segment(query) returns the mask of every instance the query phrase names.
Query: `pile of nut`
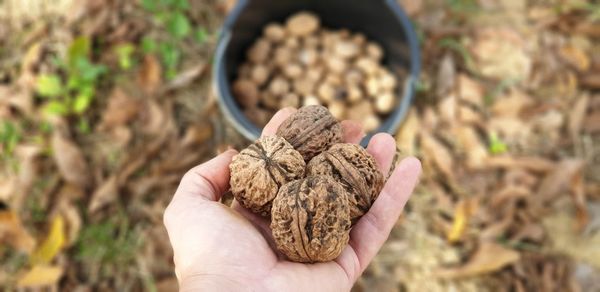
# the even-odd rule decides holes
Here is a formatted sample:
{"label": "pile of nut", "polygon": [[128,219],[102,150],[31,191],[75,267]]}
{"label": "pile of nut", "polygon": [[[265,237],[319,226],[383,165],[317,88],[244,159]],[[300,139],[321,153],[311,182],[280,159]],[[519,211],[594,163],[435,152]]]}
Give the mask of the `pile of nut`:
{"label": "pile of nut", "polygon": [[263,35],[247,51],[247,62],[239,67],[238,76],[232,87],[233,94],[247,117],[258,126],[263,127],[276,110],[285,107],[297,107],[309,105],[325,105],[334,117],[340,120],[349,119],[362,123],[364,129],[368,132],[378,128],[382,120],[395,108],[397,80],[395,75],[382,65],[383,50],[378,44],[367,40],[363,34],[351,33],[347,30],[329,30],[321,28],[319,17],[308,12],[300,12],[289,17],[283,25],[275,23],[268,24],[264,29]]}
{"label": "pile of nut", "polygon": [[358,144],[342,143],[343,134],[341,125],[324,106],[314,105],[301,108],[281,124],[274,136],[267,136],[260,138],[233,158],[230,167],[230,182],[232,194],[241,205],[255,213],[271,219],[270,225],[277,248],[292,261],[301,262],[320,262],[334,260],[348,243],[351,226],[368,211],[382,189],[384,182],[383,174],[379,171],[375,159]]}

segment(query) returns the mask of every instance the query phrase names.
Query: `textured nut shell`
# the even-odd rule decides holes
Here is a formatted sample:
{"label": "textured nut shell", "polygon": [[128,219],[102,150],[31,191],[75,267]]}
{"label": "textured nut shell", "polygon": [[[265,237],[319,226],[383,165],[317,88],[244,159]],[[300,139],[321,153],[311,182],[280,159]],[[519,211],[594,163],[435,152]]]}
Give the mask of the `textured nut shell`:
{"label": "textured nut shell", "polygon": [[272,200],[274,199],[280,187],[288,182],[301,178],[304,175],[305,163],[301,155],[286,141],[282,138],[275,136],[269,136],[261,138],[234,157],[230,165],[231,180],[230,178],[231,191],[240,204],[255,213],[265,216],[270,214]]}
{"label": "textured nut shell", "polygon": [[326,107],[315,105],[303,107],[286,119],[279,127],[276,134],[281,137],[285,138],[304,158],[307,161],[316,155],[324,151],[334,144],[341,142],[343,137],[342,127],[339,123],[329,112]]}
{"label": "textured nut shell", "polygon": [[384,179],[383,174],[379,171],[376,163],[373,157],[359,145],[343,143],[345,144],[336,144],[326,151],[312,159],[307,166],[307,175],[325,175],[333,177],[336,181],[340,183],[349,194],[350,214],[352,222],[355,223],[363,214],[367,212],[379,194],[384,184]]}
{"label": "textured nut shell", "polygon": [[320,21],[318,17],[314,14],[309,12],[299,12],[289,17],[286,23],[286,28],[288,32],[292,35],[297,36],[304,36],[308,35],[312,33],[318,29],[320,25]]}
{"label": "textured nut shell", "polygon": [[338,257],[348,242],[350,226],[349,209],[346,192],[340,184],[325,176],[313,176],[286,184],[281,189],[273,202],[271,228],[274,239],[279,250],[287,256],[290,260],[298,262],[321,262],[333,260]]}

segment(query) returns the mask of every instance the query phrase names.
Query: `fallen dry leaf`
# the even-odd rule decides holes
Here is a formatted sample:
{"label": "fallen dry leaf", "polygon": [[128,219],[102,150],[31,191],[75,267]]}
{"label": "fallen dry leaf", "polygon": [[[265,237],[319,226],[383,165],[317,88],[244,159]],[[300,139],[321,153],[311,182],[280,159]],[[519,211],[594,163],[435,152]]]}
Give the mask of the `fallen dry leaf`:
{"label": "fallen dry leaf", "polygon": [[456,83],[456,65],[453,57],[451,53],[447,53],[441,58],[439,68],[437,73],[436,96],[439,98],[443,98],[449,93],[453,91]]}
{"label": "fallen dry leaf", "polygon": [[141,115],[142,127],[142,131],[147,134],[151,134],[156,135],[164,132],[167,128],[169,122],[169,118],[167,115],[168,108],[162,106],[154,100],[147,100],[144,107],[142,109]]}
{"label": "fallen dry leaf", "polygon": [[102,120],[99,126],[100,129],[112,128],[116,126],[121,126],[127,123],[136,117],[141,107],[141,102],[127,95],[123,89],[116,87],[112,92],[109,98],[107,108],[103,111]]}
{"label": "fallen dry leaf", "polygon": [[42,264],[49,264],[52,260],[59,252],[63,247],[65,243],[66,239],[65,232],[65,224],[64,220],[61,215],[58,215],[53,218],[51,226],[48,234],[46,238],[42,243],[33,253],[30,258],[30,262],[35,265]]}
{"label": "fallen dry leaf", "polygon": [[536,192],[536,196],[538,200],[549,201],[555,198],[564,192],[570,190],[572,181],[578,176],[580,176],[584,166],[584,162],[582,160],[574,159],[568,159],[561,161],[553,168],[552,172],[548,173],[541,182]]}
{"label": "fallen dry leaf", "polygon": [[592,72],[586,74],[580,78],[580,82],[582,86],[587,87],[591,89],[596,89],[596,90],[600,89],[600,73]]}
{"label": "fallen dry leaf", "polygon": [[594,134],[600,132],[600,111],[596,112],[594,112],[586,117],[583,123],[583,128],[587,133]]}
{"label": "fallen dry leaf", "polygon": [[457,114],[457,99],[454,94],[450,94],[442,98],[442,99],[438,104],[438,110],[440,119],[445,123],[451,124],[455,123]]}
{"label": "fallen dry leaf", "polygon": [[186,147],[191,147],[200,145],[207,141],[213,134],[213,128],[210,122],[204,122],[203,123],[199,123],[188,126],[184,135],[181,141],[181,147],[185,148]]}
{"label": "fallen dry leaf", "polygon": [[26,199],[37,176],[38,166],[38,162],[37,158],[42,150],[40,146],[23,144],[18,146],[15,150],[17,156],[20,164],[18,178],[19,176],[19,192],[13,202],[13,208],[17,210],[21,210],[22,204]]}
{"label": "fallen dry leaf", "polygon": [[425,131],[421,133],[421,145],[423,152],[424,156],[428,159],[432,159],[440,171],[449,178],[454,178],[454,160],[449,150],[433,136],[429,132]]}
{"label": "fallen dry leaf", "polygon": [[63,274],[63,268],[58,266],[35,265],[26,273],[18,279],[17,286],[20,288],[40,288],[48,286],[56,285]]}
{"label": "fallen dry leaf", "polygon": [[494,103],[491,108],[492,114],[496,116],[511,117],[518,117],[521,112],[522,111],[533,104],[533,100],[523,92],[518,90],[511,90],[508,95],[502,96],[495,99]]}
{"label": "fallen dry leaf", "polygon": [[520,253],[493,242],[486,241],[482,241],[477,249],[468,262],[463,265],[458,267],[442,269],[438,271],[438,276],[442,278],[459,278],[475,276],[485,274],[499,270],[506,266],[516,262],[520,259]]}
{"label": "fallen dry leaf", "polygon": [[462,148],[464,152],[467,156],[467,166],[472,169],[478,169],[483,168],[488,157],[488,153],[484,143],[480,139],[477,134],[474,128],[469,126],[460,125],[454,128],[453,131],[457,140],[458,145]]}
{"label": "fallen dry leaf", "polygon": [[479,31],[473,44],[470,49],[473,54],[478,69],[481,74],[489,78],[500,80],[508,79],[518,81],[526,80],[530,73],[532,65],[532,61],[525,49],[525,40],[513,30],[506,28],[487,28]]}
{"label": "fallen dry leaf", "polygon": [[556,165],[554,162],[546,158],[541,157],[505,156],[492,156],[487,159],[487,163],[489,167],[512,168],[520,168],[542,173],[551,171],[555,169]]}
{"label": "fallen dry leaf", "polygon": [[63,199],[59,207],[59,213],[64,217],[66,225],[66,246],[68,247],[74,245],[79,237],[79,233],[81,229],[82,225],[82,220],[81,216],[77,207],[67,199]]}
{"label": "fallen dry leaf", "polygon": [[57,129],[53,133],[51,141],[53,152],[53,156],[59,171],[63,178],[68,182],[76,185],[84,189],[91,185],[91,174],[84,156],[78,145],[62,134]]}
{"label": "fallen dry leaf", "polygon": [[579,71],[586,71],[590,68],[591,64],[591,60],[583,50],[575,46],[571,45],[567,45],[559,49],[559,55],[568,63]]}
{"label": "fallen dry leaf", "polygon": [[453,223],[451,228],[448,232],[446,237],[450,243],[454,243],[460,241],[464,233],[469,221],[469,218],[475,213],[476,213],[478,201],[475,199],[463,199],[458,202],[455,207]]}
{"label": "fallen dry leaf", "polygon": [[580,133],[584,119],[586,116],[586,112],[588,108],[589,97],[588,95],[584,95],[578,99],[574,105],[569,114],[568,129],[571,137],[576,138]]}
{"label": "fallen dry leaf", "polygon": [[600,237],[600,231],[594,234],[586,235],[580,234],[573,226],[577,225],[574,218],[568,211],[564,210],[563,211],[554,213],[543,219],[543,224],[551,241],[551,249],[556,252],[566,254],[580,261],[589,263],[597,268],[600,268]]}
{"label": "fallen dry leaf", "polygon": [[415,155],[416,142],[417,134],[420,127],[420,122],[418,114],[415,109],[411,109],[408,114],[406,119],[401,126],[396,135],[396,142],[397,146],[403,154],[408,155]]}
{"label": "fallen dry leaf", "polygon": [[165,91],[169,91],[184,87],[188,85],[206,71],[208,63],[202,62],[188,69],[183,71],[174,77],[165,87]]}
{"label": "fallen dry leaf", "polygon": [[15,249],[28,254],[32,252],[35,246],[35,240],[23,226],[20,219],[13,211],[5,209],[0,209],[0,242],[4,245],[5,243],[9,245]]}
{"label": "fallen dry leaf", "polygon": [[482,108],[484,104],[483,95],[484,97],[484,89],[482,85],[464,74],[460,74],[458,77],[458,96],[461,101],[465,101],[472,105]]}
{"label": "fallen dry leaf", "polygon": [[159,62],[154,55],[149,54],[144,56],[143,62],[138,72],[137,79],[138,86],[148,95],[152,95],[156,93],[162,82],[161,79],[162,70]]}
{"label": "fallen dry leaf", "polygon": [[88,212],[93,213],[103,207],[112,202],[117,198],[118,194],[118,187],[117,176],[113,175],[106,180],[96,189],[92,195],[90,202],[88,206]]}

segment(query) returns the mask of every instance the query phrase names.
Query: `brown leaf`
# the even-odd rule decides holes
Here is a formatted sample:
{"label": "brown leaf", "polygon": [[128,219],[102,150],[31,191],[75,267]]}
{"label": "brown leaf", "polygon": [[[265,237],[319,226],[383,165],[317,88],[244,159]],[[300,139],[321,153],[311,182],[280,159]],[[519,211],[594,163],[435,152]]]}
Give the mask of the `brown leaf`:
{"label": "brown leaf", "polygon": [[212,125],[208,122],[204,122],[202,123],[198,123],[187,127],[186,131],[181,141],[181,146],[185,148],[186,147],[190,147],[197,146],[202,144],[211,138],[213,134],[213,129]]}
{"label": "brown leaf", "polygon": [[42,149],[36,145],[20,145],[14,150],[19,160],[20,167],[19,170],[19,192],[13,203],[13,209],[20,210],[22,205],[30,191],[34,181],[37,176],[38,166],[38,162],[37,158],[41,152]]}
{"label": "brown leaf", "polygon": [[507,28],[503,29],[493,28],[486,28],[477,32],[476,38],[471,47],[471,49],[479,71],[483,76],[500,80],[510,79],[511,80],[526,80],[531,72],[532,62],[525,49],[525,40],[513,30]]}
{"label": "brown leaf", "polygon": [[136,117],[141,107],[141,103],[127,95],[121,88],[114,88],[109,98],[107,108],[104,110],[101,122],[99,128],[102,129],[110,128],[123,125],[129,122]]}
{"label": "brown leaf", "polygon": [[594,112],[586,117],[583,123],[583,127],[585,131],[586,132],[592,134],[600,132],[600,111],[596,112]]}
{"label": "brown leaf", "polygon": [[460,125],[454,128],[453,131],[457,139],[458,143],[462,148],[467,156],[467,160],[466,163],[469,168],[474,169],[479,169],[485,166],[486,159],[488,158],[488,153],[484,143],[481,141],[473,127]]}
{"label": "brown leaf", "polygon": [[169,91],[184,87],[188,85],[202,74],[206,72],[208,67],[206,62],[202,62],[180,73],[173,78],[166,86],[165,91]]}
{"label": "brown leaf", "polygon": [[600,73],[590,72],[591,73],[586,74],[580,78],[580,82],[582,86],[587,87],[591,89],[596,89],[596,90],[600,89]]}
{"label": "brown leaf", "polygon": [[113,175],[106,180],[96,189],[92,195],[90,202],[88,206],[88,212],[93,213],[103,207],[112,202],[117,198],[118,194],[118,187],[117,176]]}
{"label": "brown leaf", "polygon": [[453,124],[456,120],[457,113],[457,109],[458,105],[456,96],[454,94],[450,94],[442,98],[442,99],[438,104],[438,109],[440,116],[441,120],[446,123]]}
{"label": "brown leaf", "polygon": [[585,52],[581,49],[575,46],[571,45],[563,46],[559,51],[559,55],[568,63],[579,71],[587,71],[590,67],[591,63],[590,59]]}
{"label": "brown leaf", "polygon": [[163,106],[162,108],[155,100],[151,100],[151,99],[146,101],[143,112],[141,117],[142,123],[142,130],[144,133],[157,135],[158,134],[163,133],[166,129],[169,119],[165,110]]}
{"label": "brown leaf", "polygon": [[0,209],[0,242],[4,245],[5,243],[11,246],[17,250],[24,252],[28,254],[32,252],[36,244],[34,239],[25,228],[22,224],[20,219],[13,211],[6,209]]}
{"label": "brown leaf", "polygon": [[400,150],[400,151],[406,155],[415,155],[416,140],[418,131],[420,127],[420,119],[415,109],[411,109],[408,114],[406,119],[401,126],[396,135],[396,140],[397,146]]}
{"label": "brown leaf", "polygon": [[66,234],[66,240],[67,238],[66,246],[68,247],[74,245],[79,237],[79,233],[81,229],[82,225],[82,219],[77,207],[73,204],[67,200],[63,199],[60,204],[58,208],[59,212],[65,220],[67,229]]}
{"label": "brown leaf", "polygon": [[436,94],[438,98],[443,98],[449,93],[453,91],[456,83],[456,66],[452,54],[448,53],[441,58],[439,68],[437,74]]}
{"label": "brown leaf", "polygon": [[144,56],[143,62],[141,67],[139,71],[138,70],[137,82],[139,86],[146,94],[151,95],[156,93],[161,84],[161,78],[162,70],[159,62],[154,55],[149,54]]}
{"label": "brown leaf", "polygon": [[551,171],[555,169],[556,165],[553,161],[541,157],[507,156],[494,156],[487,159],[487,163],[489,167],[509,168],[521,168],[537,172],[547,172]]}
{"label": "brown leaf", "polygon": [[512,117],[518,117],[522,110],[529,106],[533,104],[531,98],[522,92],[517,90],[513,90],[506,96],[498,97],[492,106],[491,110],[493,114],[497,116]]}
{"label": "brown leaf", "polygon": [[588,108],[589,96],[585,95],[578,99],[573,107],[570,112],[569,117],[568,128],[570,135],[574,138],[578,136],[581,130],[584,119],[586,115],[586,112]]}
{"label": "brown leaf", "polygon": [[520,259],[520,254],[513,250],[492,242],[487,241],[483,241],[468,262],[461,266],[452,268],[442,269],[438,271],[438,276],[442,278],[461,278],[475,276],[490,273],[499,270],[506,266],[516,262]]}
{"label": "brown leaf", "polygon": [[583,161],[575,159],[568,159],[560,162],[554,167],[552,172],[548,173],[540,183],[536,193],[536,196],[539,200],[548,201],[553,199],[564,192],[570,190],[572,181],[581,175],[584,165]]}
{"label": "brown leaf", "polygon": [[465,101],[472,105],[482,108],[484,104],[483,95],[484,97],[484,89],[482,85],[464,74],[460,74],[458,77],[458,96],[461,101]]}
{"label": "brown leaf", "polygon": [[54,130],[51,141],[53,152],[53,156],[58,168],[60,175],[68,182],[74,184],[84,189],[90,185],[92,180],[90,171],[84,156],[79,147],[79,146],[69,139],[61,134],[59,130]]}
{"label": "brown leaf", "polygon": [[454,160],[449,150],[432,135],[426,131],[421,133],[421,146],[424,153],[425,158],[432,159],[435,164],[442,173],[446,175],[446,177],[450,178],[454,177],[453,171],[454,169]]}

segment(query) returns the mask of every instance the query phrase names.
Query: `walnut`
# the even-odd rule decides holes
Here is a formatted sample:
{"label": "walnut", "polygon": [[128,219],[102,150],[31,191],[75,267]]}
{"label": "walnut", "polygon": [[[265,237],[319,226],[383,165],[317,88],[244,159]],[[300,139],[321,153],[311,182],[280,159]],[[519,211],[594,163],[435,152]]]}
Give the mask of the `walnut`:
{"label": "walnut", "polygon": [[304,174],[305,163],[302,157],[285,139],[275,136],[267,136],[259,139],[234,157],[230,165],[230,179],[231,191],[240,204],[255,213],[265,216],[270,214],[272,201],[275,197],[280,187],[288,182],[302,178]]}
{"label": "walnut", "polygon": [[307,161],[316,155],[329,148],[331,145],[342,142],[343,134],[341,125],[330,113],[324,106],[307,106],[300,109],[285,120],[279,127],[276,134],[281,137],[285,138],[304,158]]}
{"label": "walnut", "polygon": [[273,202],[271,227],[273,236],[278,249],[292,261],[301,262],[321,262],[333,260],[339,256],[348,242],[351,223],[349,215],[348,195],[342,186],[331,178],[326,176],[310,176],[306,178],[290,182],[282,187]]}
{"label": "walnut", "polygon": [[305,36],[310,34],[314,32],[318,29],[320,25],[320,21],[318,17],[314,14],[309,12],[300,12],[294,15],[293,15],[287,20],[286,24],[286,28],[291,35],[298,36]]}
{"label": "walnut", "polygon": [[383,187],[384,183],[384,178],[382,173],[378,169],[375,159],[364,149],[360,145],[344,143],[334,145],[328,150],[313,158],[307,165],[307,175],[325,175],[333,177],[336,181],[340,183],[349,194],[350,216],[353,224],[368,211]]}

